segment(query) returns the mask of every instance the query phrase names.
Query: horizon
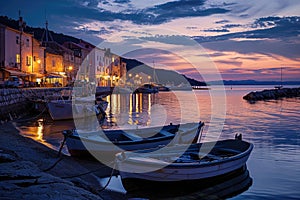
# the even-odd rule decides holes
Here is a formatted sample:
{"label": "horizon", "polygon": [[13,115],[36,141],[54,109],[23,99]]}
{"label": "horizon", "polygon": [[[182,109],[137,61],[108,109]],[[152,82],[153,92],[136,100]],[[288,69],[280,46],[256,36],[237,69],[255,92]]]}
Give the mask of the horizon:
{"label": "horizon", "polygon": [[283,81],[298,81],[300,76],[299,54],[300,46],[299,26],[300,22],[300,2],[290,1],[282,2],[278,0],[271,1],[240,2],[236,0],[219,1],[205,0],[198,1],[192,0],[180,0],[176,1],[164,0],[157,0],[153,2],[132,0],[85,1],[81,3],[77,1],[55,1],[51,2],[43,1],[30,5],[25,2],[17,2],[13,0],[9,3],[2,2],[0,14],[18,20],[18,10],[21,9],[21,15],[28,26],[43,28],[46,18],[49,23],[49,29],[57,33],[61,33],[85,40],[97,46],[104,47],[111,47],[113,52],[125,57],[136,59],[150,66],[155,60],[155,67],[176,71],[199,81],[232,80],[280,81],[281,67],[283,71]]}

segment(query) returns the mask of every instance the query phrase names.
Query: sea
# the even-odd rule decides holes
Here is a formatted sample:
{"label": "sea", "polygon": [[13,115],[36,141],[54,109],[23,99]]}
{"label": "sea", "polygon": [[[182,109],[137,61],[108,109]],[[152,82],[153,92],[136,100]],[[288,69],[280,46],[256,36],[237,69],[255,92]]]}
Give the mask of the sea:
{"label": "sea", "polygon": [[[243,140],[253,143],[254,148],[247,163],[247,172],[249,176],[244,186],[240,183],[222,188],[222,191],[212,188],[210,195],[219,197],[238,200],[245,199],[300,199],[300,98],[290,98],[252,102],[245,101],[242,97],[252,91],[260,91],[266,89],[273,89],[273,86],[243,86],[238,86],[212,87],[207,90],[179,91],[160,92],[156,94],[113,94],[103,98],[109,103],[106,111],[107,117],[103,122],[102,128],[106,129],[141,128],[151,126],[157,126],[171,123],[175,124],[182,123],[203,121],[206,125],[200,141],[207,141],[234,138],[235,134],[242,134]],[[58,121],[52,121],[48,113],[36,118],[16,123],[16,127],[20,130],[22,135],[33,139],[53,149],[58,150],[63,139],[62,130],[76,128],[74,120]],[[126,194],[119,177],[114,177],[108,186],[110,190]],[[99,181],[104,185],[108,178],[103,178]],[[65,146],[62,153],[69,155]],[[202,192],[196,199],[204,196]],[[184,199],[189,199],[189,193],[185,198],[180,196]],[[300,87],[300,86],[285,86],[289,87]],[[195,198],[195,193],[191,196]]]}

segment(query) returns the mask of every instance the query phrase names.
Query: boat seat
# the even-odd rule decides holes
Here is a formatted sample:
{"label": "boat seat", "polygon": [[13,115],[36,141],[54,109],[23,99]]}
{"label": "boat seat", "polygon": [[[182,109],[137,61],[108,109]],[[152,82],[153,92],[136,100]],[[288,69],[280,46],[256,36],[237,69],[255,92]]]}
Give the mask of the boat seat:
{"label": "boat seat", "polygon": [[175,135],[169,132],[164,130],[161,130],[158,132],[166,136],[173,136]]}
{"label": "boat seat", "polygon": [[132,132],[127,133],[127,132],[122,133],[127,137],[133,141],[142,140],[144,139],[140,136]]}

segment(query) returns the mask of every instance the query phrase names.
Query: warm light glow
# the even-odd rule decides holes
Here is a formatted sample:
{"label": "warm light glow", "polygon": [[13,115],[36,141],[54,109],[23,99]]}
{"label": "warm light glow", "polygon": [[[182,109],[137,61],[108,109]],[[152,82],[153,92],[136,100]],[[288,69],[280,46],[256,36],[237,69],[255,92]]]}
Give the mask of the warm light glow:
{"label": "warm light glow", "polygon": [[73,70],[73,68],[74,67],[70,66],[68,68],[69,71]]}
{"label": "warm light glow", "polygon": [[37,63],[40,64],[41,62],[40,58],[39,60],[38,58]]}

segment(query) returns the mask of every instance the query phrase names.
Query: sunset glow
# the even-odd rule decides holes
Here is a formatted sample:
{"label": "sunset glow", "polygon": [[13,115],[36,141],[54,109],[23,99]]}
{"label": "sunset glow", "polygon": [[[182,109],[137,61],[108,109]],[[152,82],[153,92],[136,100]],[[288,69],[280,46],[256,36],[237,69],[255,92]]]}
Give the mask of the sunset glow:
{"label": "sunset glow", "polygon": [[[285,1],[274,0],[270,1],[258,0],[248,2],[233,0],[220,1],[216,0],[205,0],[201,1],[187,0],[172,1],[166,0],[145,1],[141,0],[128,0],[86,1],[82,2],[74,1],[60,1],[56,0],[51,2],[43,1],[30,6],[24,2],[19,3],[28,25],[33,26],[43,27],[45,20],[42,16],[46,15],[51,30],[86,40],[96,45],[103,46],[102,40],[110,41],[104,44],[110,48],[115,45],[132,45],[141,50],[147,48],[157,49],[158,53],[153,52],[149,55],[136,55],[132,58],[139,59],[147,64],[151,63],[155,60],[157,67],[174,69],[196,79],[201,78],[190,68],[205,69],[202,73],[210,73],[201,60],[201,54],[209,57],[211,64],[215,66],[225,80],[235,80],[248,79],[277,81],[282,67],[285,81],[298,81],[300,76],[299,54],[300,50],[299,30],[300,18],[300,2],[291,0]],[[174,39],[174,36],[186,36],[199,45],[194,51],[170,47],[169,38]],[[5,4],[0,9],[0,13],[16,19],[18,12],[13,3]],[[163,49],[170,52],[172,56],[161,55],[159,51]],[[186,62],[193,56],[193,63]],[[123,52],[129,55],[131,48]],[[180,54],[179,58],[176,54]]]}

